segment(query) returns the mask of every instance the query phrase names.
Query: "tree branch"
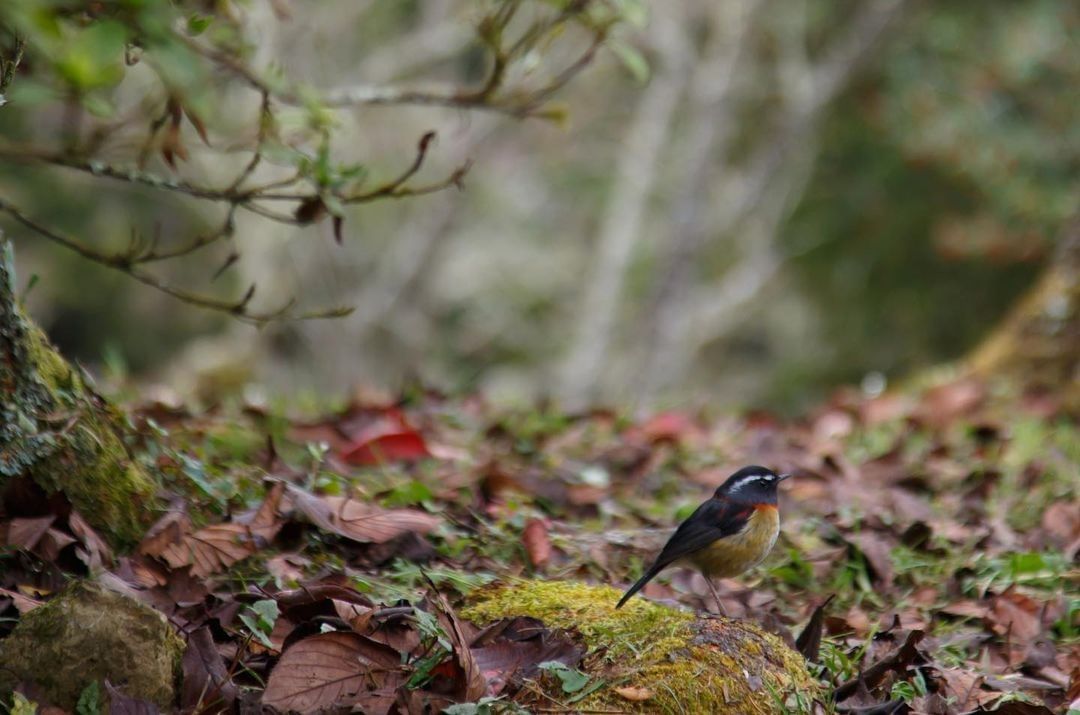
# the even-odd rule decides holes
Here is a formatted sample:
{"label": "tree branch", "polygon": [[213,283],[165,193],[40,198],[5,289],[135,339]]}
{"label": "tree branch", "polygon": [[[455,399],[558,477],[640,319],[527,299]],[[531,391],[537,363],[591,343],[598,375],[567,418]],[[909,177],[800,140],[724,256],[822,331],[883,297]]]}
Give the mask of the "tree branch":
{"label": "tree branch", "polygon": [[14,79],[15,73],[22,61],[24,54],[26,44],[24,39],[17,35],[14,39],[14,47],[11,59],[6,60],[0,56],[0,106],[6,103],[5,94]]}
{"label": "tree branch", "polygon": [[78,254],[91,261],[126,274],[137,281],[188,304],[228,314],[243,321],[255,324],[262,324],[273,321],[342,317],[352,312],[352,308],[337,307],[299,313],[293,311],[296,302],[295,298],[291,298],[278,308],[267,311],[252,311],[249,306],[257,288],[253,283],[239,299],[229,300],[192,292],[166,284],[154,276],[138,269],[138,262],[127,253],[111,254],[100,251],[63,235],[38,223],[1,198],[0,211],[6,213],[19,223],[40,236]]}

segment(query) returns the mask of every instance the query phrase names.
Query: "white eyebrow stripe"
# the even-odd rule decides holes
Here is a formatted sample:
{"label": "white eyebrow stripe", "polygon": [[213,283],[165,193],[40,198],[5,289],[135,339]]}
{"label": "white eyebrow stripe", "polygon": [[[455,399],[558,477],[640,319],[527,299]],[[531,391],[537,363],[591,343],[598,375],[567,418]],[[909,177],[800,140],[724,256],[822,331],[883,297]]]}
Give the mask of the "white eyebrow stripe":
{"label": "white eyebrow stripe", "polygon": [[729,493],[734,493],[747,486],[750,482],[762,480],[769,475],[757,474],[750,474],[742,477],[730,486]]}

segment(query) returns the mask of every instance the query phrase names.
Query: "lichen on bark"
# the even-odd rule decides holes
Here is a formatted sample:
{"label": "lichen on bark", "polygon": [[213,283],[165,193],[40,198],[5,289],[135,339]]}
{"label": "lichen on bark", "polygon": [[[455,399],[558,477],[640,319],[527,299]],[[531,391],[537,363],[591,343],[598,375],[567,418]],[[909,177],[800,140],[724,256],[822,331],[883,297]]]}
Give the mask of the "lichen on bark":
{"label": "lichen on bark", "polygon": [[[614,607],[621,593],[614,588],[570,582],[521,581],[474,591],[461,615],[481,625],[504,617],[529,616],[542,620],[547,627],[577,631],[589,649],[581,668],[592,677],[602,679],[605,685],[572,707],[590,711],[687,713],[700,712],[752,714],[780,712],[802,712],[821,692],[802,657],[779,638],[747,620],[698,617],[691,613],[635,598],[618,611]],[[558,701],[563,695],[557,691],[544,694]],[[628,699],[619,689],[644,699]]]}
{"label": "lichen on bark", "polygon": [[28,478],[49,494],[62,492],[80,514],[118,546],[136,542],[145,526],[156,491],[155,483],[128,453],[123,440],[125,425],[122,414],[88,388],[79,372],[71,367],[50,344],[42,331],[25,315],[18,302],[12,245],[0,235],[0,494],[16,478]]}

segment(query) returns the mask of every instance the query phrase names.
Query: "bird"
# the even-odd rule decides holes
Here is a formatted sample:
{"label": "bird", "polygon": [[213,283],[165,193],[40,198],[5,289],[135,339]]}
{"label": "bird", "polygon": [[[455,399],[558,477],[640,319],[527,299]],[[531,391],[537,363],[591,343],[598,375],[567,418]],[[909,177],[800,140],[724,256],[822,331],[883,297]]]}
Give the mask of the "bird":
{"label": "bird", "polygon": [[677,564],[695,568],[703,574],[721,613],[725,613],[712,579],[735,576],[745,572],[762,562],[774,546],[779,534],[778,485],[792,475],[780,474],[762,466],[752,465],[741,468],[734,473],[676,529],[650,567],[625,593],[615,607],[619,608],[666,567]]}

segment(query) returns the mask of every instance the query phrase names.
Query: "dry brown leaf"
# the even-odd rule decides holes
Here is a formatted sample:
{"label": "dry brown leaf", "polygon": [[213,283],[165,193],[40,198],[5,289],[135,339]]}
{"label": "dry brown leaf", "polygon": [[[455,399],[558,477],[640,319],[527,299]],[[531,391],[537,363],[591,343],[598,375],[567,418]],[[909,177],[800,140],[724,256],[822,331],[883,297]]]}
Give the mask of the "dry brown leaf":
{"label": "dry brown leaf", "polygon": [[853,544],[865,558],[874,576],[879,583],[880,587],[887,591],[891,589],[894,581],[894,571],[891,558],[892,543],[880,535],[872,531],[865,530],[848,537],[849,542]]}
{"label": "dry brown leaf", "polygon": [[365,634],[374,612],[373,608],[364,605],[333,599],[331,601],[338,616],[344,621],[356,632],[361,634]]}
{"label": "dry brown leaf", "polygon": [[296,643],[285,652],[272,671],[262,698],[262,704],[284,712],[310,713],[355,704],[365,693],[395,687],[401,679],[399,674],[400,654],[387,646],[355,633],[333,632],[311,636]]}
{"label": "dry brown leaf", "polygon": [[259,509],[249,523],[234,522],[209,526],[186,537],[181,543],[168,546],[159,554],[173,569],[191,565],[191,575],[200,578],[222,571],[266,546],[282,527],[276,513],[285,487],[282,483],[276,483],[270,490]]}
{"label": "dry brown leaf", "polygon": [[1060,501],[1050,505],[1043,514],[1042,523],[1044,529],[1056,539],[1058,547],[1063,547],[1080,538],[1080,503],[1065,501]]}
{"label": "dry brown leaf", "polygon": [[965,712],[970,709],[984,705],[1000,698],[1000,694],[987,691],[981,688],[982,676],[975,672],[959,668],[938,669],[938,675],[944,682],[945,695],[951,699],[950,701],[957,711]]}
{"label": "dry brown leaf", "polygon": [[43,604],[39,601],[29,597],[18,591],[0,588],[0,598],[11,598],[16,609],[20,614],[24,614]]}
{"label": "dry brown leaf", "polygon": [[181,706],[185,712],[215,712],[227,710],[237,697],[237,691],[222,657],[216,648],[209,628],[204,626],[192,632],[188,637],[188,643],[182,658],[183,677],[182,682]]}
{"label": "dry brown leaf", "polygon": [[632,686],[614,688],[615,693],[627,700],[634,702],[641,702],[649,699],[653,697],[653,692],[647,688]]}
{"label": "dry brown leaf", "polygon": [[440,618],[451,642],[454,663],[460,671],[458,682],[459,686],[456,694],[459,701],[466,702],[474,702],[488,694],[488,683],[470,646],[470,640],[465,636],[460,622],[445,595],[436,591],[434,601],[440,612]]}
{"label": "dry brown leaf", "polygon": [[60,552],[68,546],[76,542],[75,538],[64,532],[54,528],[49,528],[39,540],[34,550],[36,554],[46,561],[52,562],[59,558]]}
{"label": "dry brown leaf", "polygon": [[289,494],[298,510],[320,529],[362,543],[384,543],[409,532],[426,534],[442,523],[438,517],[416,509],[387,509],[346,497],[313,495],[290,485]]}
{"label": "dry brown leaf", "polygon": [[191,531],[191,523],[181,503],[180,508],[172,509],[159,519],[146,533],[138,547],[138,552],[149,556],[156,557],[162,555],[168,547],[180,544]]}
{"label": "dry brown leaf", "polygon": [[274,577],[276,584],[295,584],[302,580],[304,575],[304,568],[310,564],[310,560],[300,554],[290,553],[285,553],[272,556],[266,560],[265,565],[268,573]]}
{"label": "dry brown leaf", "polygon": [[1021,646],[1030,645],[1043,631],[1039,615],[1041,609],[1040,604],[1028,597],[1010,590],[993,599],[990,611],[985,615],[989,626],[999,636],[1008,635],[1011,642]]}
{"label": "dry brown leaf", "polygon": [[540,621],[526,617],[518,617],[490,625],[477,635],[471,647],[472,653],[487,683],[489,695],[498,695],[511,683],[520,684],[523,680],[538,677],[540,664],[555,661],[570,667],[577,667],[584,654],[584,648],[573,642],[565,632],[548,630]]}
{"label": "dry brown leaf", "polygon": [[85,548],[85,553],[79,555],[89,567],[93,570],[106,565],[111,565],[114,561],[112,551],[107,543],[78,512],[72,511],[68,518],[68,525],[73,534],[78,538]]}
{"label": "dry brown leaf", "polygon": [[8,523],[5,538],[6,545],[31,551],[52,525],[56,517],[51,515],[43,517],[23,518],[15,518]]}
{"label": "dry brown leaf", "polygon": [[548,531],[548,526],[543,519],[531,518],[526,523],[522,535],[522,540],[528,555],[530,562],[534,568],[541,568],[550,560],[552,553],[552,546]]}

